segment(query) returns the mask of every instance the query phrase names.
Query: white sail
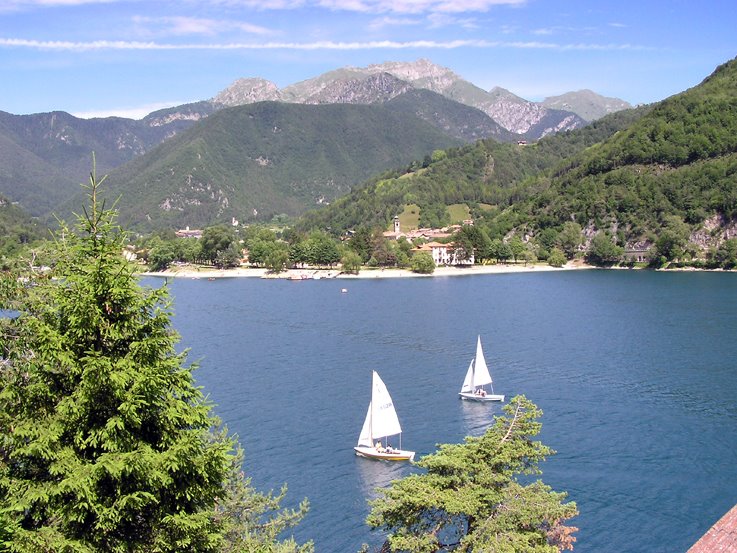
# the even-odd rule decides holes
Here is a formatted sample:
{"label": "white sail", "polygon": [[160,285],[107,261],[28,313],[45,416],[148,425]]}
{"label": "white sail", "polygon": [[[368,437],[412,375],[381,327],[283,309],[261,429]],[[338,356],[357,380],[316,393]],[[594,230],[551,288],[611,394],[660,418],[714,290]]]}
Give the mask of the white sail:
{"label": "white sail", "polygon": [[371,432],[372,438],[377,439],[401,433],[401,427],[390,395],[385,385],[376,371],[373,371],[373,379],[371,409],[372,423]]}
{"label": "white sail", "polygon": [[401,433],[401,427],[390,395],[385,385],[376,371],[373,371],[372,396],[369,406],[366,418],[359,437],[358,445],[364,445],[370,447],[374,446],[374,441],[389,436]]}
{"label": "white sail", "polygon": [[373,447],[374,445],[371,434],[371,402],[369,405],[367,414],[359,437],[357,446]]}
{"label": "white sail", "polygon": [[474,387],[477,387],[492,383],[492,379],[486,364],[479,335],[477,342],[476,354],[474,362],[473,381],[472,383]]}
{"label": "white sail", "polygon": [[474,392],[473,379],[473,358],[470,363],[461,389],[461,393],[466,392]]}

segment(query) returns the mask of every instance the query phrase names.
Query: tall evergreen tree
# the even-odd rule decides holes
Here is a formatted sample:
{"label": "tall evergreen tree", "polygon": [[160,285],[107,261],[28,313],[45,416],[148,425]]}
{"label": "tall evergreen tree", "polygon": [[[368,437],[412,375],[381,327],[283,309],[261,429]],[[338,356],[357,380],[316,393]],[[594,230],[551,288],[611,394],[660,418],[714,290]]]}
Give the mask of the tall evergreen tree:
{"label": "tall evergreen tree", "polygon": [[513,553],[550,553],[573,548],[575,528],[567,526],[563,523],[578,513],[574,502],[564,503],[566,493],[556,493],[540,481],[525,484],[519,481],[518,475],[539,473],[538,462],[555,452],[533,439],[539,432],[541,411],[524,396],[516,396],[504,408],[507,416],[497,417],[494,425],[479,437],[467,437],[464,444],[445,444],[435,453],[422,458],[417,464],[427,471],[394,481],[372,504],[372,510],[368,518],[369,525],[390,531],[384,551],[406,551],[416,553],[432,553],[440,551]]}
{"label": "tall evergreen tree", "polygon": [[90,207],[78,220],[75,230],[63,227],[56,240],[60,259],[53,279],[33,281],[4,280],[2,307],[15,309],[15,316],[0,319],[0,515],[2,547],[12,552],[209,552],[222,546],[222,523],[215,514],[215,503],[223,495],[231,467],[233,443],[224,432],[212,432],[217,423],[200,390],[194,384],[191,367],[185,366],[185,355],[174,350],[177,338],[170,325],[170,306],[165,288],[142,289],[121,253],[125,236],[115,224],[115,213],[98,203],[98,182],[92,172],[89,185]]}

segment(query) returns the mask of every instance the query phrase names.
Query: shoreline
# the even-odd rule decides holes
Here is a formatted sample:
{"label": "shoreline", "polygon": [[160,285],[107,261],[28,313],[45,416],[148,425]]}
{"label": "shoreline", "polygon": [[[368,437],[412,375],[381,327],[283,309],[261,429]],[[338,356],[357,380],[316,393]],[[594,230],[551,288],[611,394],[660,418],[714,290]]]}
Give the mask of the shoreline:
{"label": "shoreline", "polygon": [[569,263],[560,268],[542,264],[532,265],[500,264],[488,265],[475,265],[471,267],[439,267],[431,274],[423,274],[415,273],[408,269],[389,268],[385,269],[363,269],[357,274],[346,274],[337,269],[292,269],[276,274],[269,274],[265,268],[251,268],[241,267],[229,269],[215,269],[195,267],[172,268],[159,272],[141,272],[139,276],[166,278],[210,279],[231,278],[256,278],[290,280],[355,279],[400,278],[423,278],[496,274],[525,273],[597,269],[593,266],[581,263]]}

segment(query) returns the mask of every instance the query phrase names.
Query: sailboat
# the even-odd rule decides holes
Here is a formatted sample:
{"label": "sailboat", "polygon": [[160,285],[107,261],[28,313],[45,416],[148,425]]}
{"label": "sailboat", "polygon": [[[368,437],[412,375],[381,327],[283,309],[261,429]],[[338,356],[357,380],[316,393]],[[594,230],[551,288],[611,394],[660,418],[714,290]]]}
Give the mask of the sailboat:
{"label": "sailboat", "polygon": [[[469,366],[459,395],[463,399],[477,401],[504,401],[505,395],[494,394],[491,375],[486,364],[479,335],[477,342],[476,353]],[[487,384],[490,389],[487,390]]]}
{"label": "sailboat", "polygon": [[[416,452],[401,450],[401,427],[388,390],[376,371],[373,371],[372,384],[372,394],[366,417],[357,444],[354,448],[356,455],[374,459],[397,461],[412,460]],[[387,437],[399,434],[399,449],[395,449],[388,444]]]}

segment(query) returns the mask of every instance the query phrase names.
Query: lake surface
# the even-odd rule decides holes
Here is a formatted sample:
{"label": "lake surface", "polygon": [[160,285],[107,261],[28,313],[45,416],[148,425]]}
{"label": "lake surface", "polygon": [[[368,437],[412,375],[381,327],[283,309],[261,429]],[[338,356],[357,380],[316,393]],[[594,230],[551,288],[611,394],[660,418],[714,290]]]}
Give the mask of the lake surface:
{"label": "lake surface", "polygon": [[644,271],[579,271],[407,279],[291,281],[244,278],[171,281],[176,326],[192,361],[200,361],[195,375],[231,431],[238,434],[246,453],[245,469],[262,492],[288,483],[287,505],[294,505],[307,496],[312,508],[294,535],[301,541],[313,538],[318,552],[356,552],[364,541],[376,546],[383,538],[363,524],[374,489],[417,469],[358,458],[353,451],[368,406],[372,370],[377,370],[391,392],[404,432],[402,445],[423,455],[434,451],[436,443],[456,443],[483,432],[502,407],[461,402],[457,395],[480,333],[498,394],[524,394],[544,410],[541,440],[559,452],[541,465],[543,481],[576,501],[581,514],[570,522],[579,528],[576,552],[684,552],[737,501],[737,275],[714,273],[659,273]]}

